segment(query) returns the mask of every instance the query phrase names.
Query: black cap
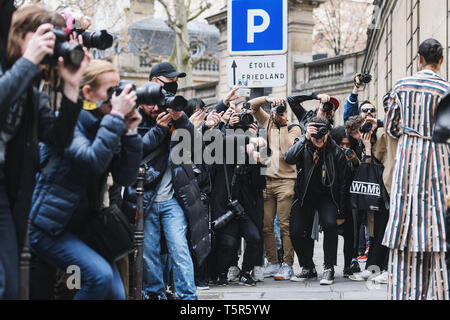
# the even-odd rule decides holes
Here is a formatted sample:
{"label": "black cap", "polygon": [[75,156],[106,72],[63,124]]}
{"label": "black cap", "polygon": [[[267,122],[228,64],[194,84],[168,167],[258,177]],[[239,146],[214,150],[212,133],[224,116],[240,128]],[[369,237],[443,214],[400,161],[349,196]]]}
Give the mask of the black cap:
{"label": "black cap", "polygon": [[150,74],[149,79],[151,81],[153,77],[164,76],[170,78],[172,78],[177,77],[182,78],[186,76],[186,73],[182,72],[177,72],[173,65],[168,62],[164,62],[156,64],[152,67]]}

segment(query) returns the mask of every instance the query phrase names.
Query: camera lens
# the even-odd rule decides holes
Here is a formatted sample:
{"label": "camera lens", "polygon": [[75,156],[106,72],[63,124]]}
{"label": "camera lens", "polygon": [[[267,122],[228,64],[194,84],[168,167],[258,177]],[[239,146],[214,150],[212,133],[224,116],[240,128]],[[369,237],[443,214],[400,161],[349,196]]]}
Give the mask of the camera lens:
{"label": "camera lens", "polygon": [[372,123],[368,123],[370,122],[366,123],[360,128],[361,133],[367,133],[371,131],[373,127]]}
{"label": "camera lens", "polygon": [[99,31],[89,32],[85,31],[82,33],[83,43],[85,47],[90,48],[96,48],[102,50],[109,48],[113,45],[113,36],[110,34],[105,30],[101,30]]}
{"label": "camera lens", "polygon": [[323,104],[323,108],[322,106],[324,112],[327,113],[331,113],[334,109],[334,104],[330,102],[325,102],[327,103]]}
{"label": "camera lens", "polygon": [[344,151],[347,158],[352,158],[355,153],[352,149],[345,149],[345,151]]}
{"label": "camera lens", "polygon": [[277,106],[276,109],[276,113],[281,116],[283,116],[287,109],[286,106]]}
{"label": "camera lens", "polygon": [[54,59],[57,60],[59,56],[63,57],[65,66],[66,65],[70,65],[76,67],[78,67],[81,63],[84,57],[84,52],[81,46],[80,45],[76,45],[68,42],[60,42],[56,44],[55,45],[55,52]]}

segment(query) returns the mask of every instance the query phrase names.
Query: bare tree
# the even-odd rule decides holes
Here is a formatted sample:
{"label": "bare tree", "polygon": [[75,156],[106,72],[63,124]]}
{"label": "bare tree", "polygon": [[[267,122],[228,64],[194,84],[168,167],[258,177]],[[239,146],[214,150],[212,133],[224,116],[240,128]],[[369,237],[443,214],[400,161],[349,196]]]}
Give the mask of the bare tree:
{"label": "bare tree", "polygon": [[316,24],[314,32],[313,49],[313,53],[330,53],[335,55],[339,55],[359,51],[364,49],[367,41],[367,29],[369,21],[371,17],[372,9],[371,1],[337,0],[329,0],[321,5],[314,12],[314,17]]}
{"label": "bare tree", "polygon": [[176,66],[177,69],[182,70],[187,74],[186,78],[181,79],[183,85],[187,86],[192,84],[192,71],[196,63],[204,60],[206,58],[199,59],[193,58],[192,50],[196,47],[197,43],[195,41],[191,42],[189,36],[187,24],[200,16],[205,11],[211,7],[211,4],[208,0],[194,1],[200,4],[195,8],[192,0],[157,0],[165,9],[167,16],[166,24],[175,32],[175,44],[171,55],[169,61]]}

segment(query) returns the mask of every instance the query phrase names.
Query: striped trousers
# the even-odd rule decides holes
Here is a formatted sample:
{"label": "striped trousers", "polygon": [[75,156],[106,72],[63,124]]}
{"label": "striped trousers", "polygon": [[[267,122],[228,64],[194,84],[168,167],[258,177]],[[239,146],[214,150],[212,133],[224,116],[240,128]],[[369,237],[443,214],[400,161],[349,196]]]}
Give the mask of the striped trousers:
{"label": "striped trousers", "polygon": [[415,252],[403,251],[396,249],[390,249],[388,265],[388,300],[426,300],[428,296],[429,285],[432,289],[431,294],[431,300],[449,300],[449,292],[447,268],[445,258],[445,252]]}

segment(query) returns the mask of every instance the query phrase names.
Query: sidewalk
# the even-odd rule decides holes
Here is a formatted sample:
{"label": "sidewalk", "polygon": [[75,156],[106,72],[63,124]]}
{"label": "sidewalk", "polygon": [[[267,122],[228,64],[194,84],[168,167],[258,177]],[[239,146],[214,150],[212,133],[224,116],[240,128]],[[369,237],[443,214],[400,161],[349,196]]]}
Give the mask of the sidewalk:
{"label": "sidewalk", "polygon": [[[319,283],[323,269],[323,257],[322,240],[323,234],[321,233],[318,242],[315,242],[314,260],[318,274],[318,280],[304,283],[297,283],[289,281],[276,281],[271,278],[266,278],[264,282],[258,282],[256,286],[252,287],[244,286],[238,283],[232,283],[227,287],[210,286],[210,290],[198,291],[199,296],[199,300],[386,300],[387,296],[387,285],[377,285],[370,282],[357,282],[343,278],[343,238],[339,236],[338,253],[338,265],[335,269],[335,281],[333,285],[329,286],[321,286]],[[296,256],[294,262],[294,273],[299,273],[300,269]],[[364,263],[359,264],[363,271],[365,265]]]}

